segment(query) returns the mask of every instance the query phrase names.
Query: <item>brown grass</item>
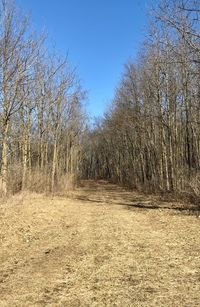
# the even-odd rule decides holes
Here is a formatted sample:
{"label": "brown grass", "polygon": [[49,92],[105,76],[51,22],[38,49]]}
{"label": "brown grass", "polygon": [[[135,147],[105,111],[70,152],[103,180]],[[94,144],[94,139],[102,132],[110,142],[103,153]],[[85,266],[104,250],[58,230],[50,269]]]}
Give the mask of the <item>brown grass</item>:
{"label": "brown grass", "polygon": [[[9,170],[8,175],[8,195],[13,195],[22,191],[28,191],[31,193],[44,193],[48,194],[52,193],[58,195],[63,195],[67,196],[70,192],[74,190],[77,184],[77,179],[75,174],[57,174],[55,181],[53,192],[51,185],[51,174],[48,169],[44,172],[34,169],[30,170],[32,171],[27,171],[26,179],[26,183],[22,188],[22,170],[21,165],[14,164]],[[3,197],[2,179],[0,175],[0,198]]]}
{"label": "brown grass", "polygon": [[[0,206],[0,306],[120,306],[157,306],[186,307],[199,306],[200,298],[200,219],[181,211],[168,209],[169,207],[182,208],[182,204],[161,203],[155,199],[131,192],[105,182],[94,182],[90,181],[83,183],[82,187],[74,191],[71,199],[56,197],[52,198],[41,195],[27,193],[16,195]],[[157,209],[148,209],[153,203]],[[133,206],[140,204],[141,208]]]}

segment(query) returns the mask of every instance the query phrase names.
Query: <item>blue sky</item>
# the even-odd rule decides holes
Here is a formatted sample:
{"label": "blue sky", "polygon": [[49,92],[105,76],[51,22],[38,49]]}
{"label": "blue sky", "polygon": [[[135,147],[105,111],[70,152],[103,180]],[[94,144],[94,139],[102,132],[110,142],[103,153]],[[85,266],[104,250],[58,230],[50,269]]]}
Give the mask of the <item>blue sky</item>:
{"label": "blue sky", "polygon": [[70,61],[76,67],[84,88],[88,91],[88,111],[91,116],[98,116],[103,114],[106,109],[106,107],[113,97],[115,88],[119,82],[123,69],[123,65],[130,57],[135,58],[139,50],[141,44],[145,36],[146,13],[150,0],[65,0],[17,0],[17,4],[26,12],[31,12],[34,27],[39,31],[44,28],[60,53],[64,55],[68,53]]}

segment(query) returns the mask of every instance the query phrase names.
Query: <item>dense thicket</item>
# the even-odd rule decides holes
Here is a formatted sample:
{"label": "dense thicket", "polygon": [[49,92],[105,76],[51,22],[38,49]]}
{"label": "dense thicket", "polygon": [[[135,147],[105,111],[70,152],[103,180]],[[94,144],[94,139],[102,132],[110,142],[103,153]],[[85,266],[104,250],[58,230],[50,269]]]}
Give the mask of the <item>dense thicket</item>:
{"label": "dense thicket", "polygon": [[86,178],[105,178],[145,190],[158,191],[186,191],[200,195],[200,1],[176,0],[172,1],[168,0],[161,3],[157,8],[151,21],[151,31],[147,40],[144,44],[137,62],[128,62],[125,66],[125,70],[117,90],[110,110],[101,121],[99,121],[94,130],[88,134],[88,143],[83,160],[83,173]]}
{"label": "dense thicket", "polygon": [[39,37],[30,31],[30,25],[26,16],[23,16],[11,1],[0,0],[0,7],[0,166],[1,170],[0,179],[0,192],[6,194],[10,191],[16,191],[21,189],[54,190],[56,186],[61,186],[61,181],[65,182],[64,175],[73,175],[77,173],[77,166],[80,153],[80,139],[83,131],[84,119],[82,104],[84,93],[80,86],[75,73],[67,59],[61,59],[55,54],[49,55],[46,49],[44,37]]}

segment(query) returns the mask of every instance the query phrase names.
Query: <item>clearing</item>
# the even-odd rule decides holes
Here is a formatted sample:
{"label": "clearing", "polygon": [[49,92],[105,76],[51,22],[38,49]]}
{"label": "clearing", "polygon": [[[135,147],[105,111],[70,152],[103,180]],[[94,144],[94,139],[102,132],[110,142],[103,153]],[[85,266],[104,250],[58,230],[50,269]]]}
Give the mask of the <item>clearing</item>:
{"label": "clearing", "polygon": [[[181,204],[161,203],[154,197],[152,210],[152,197],[148,197],[135,192],[131,192],[103,181],[87,181],[68,197],[49,197],[33,194],[19,194],[0,206],[0,306],[94,306],[146,306],[184,307],[200,306],[200,219],[181,211]],[[180,210],[168,209],[174,206]]]}

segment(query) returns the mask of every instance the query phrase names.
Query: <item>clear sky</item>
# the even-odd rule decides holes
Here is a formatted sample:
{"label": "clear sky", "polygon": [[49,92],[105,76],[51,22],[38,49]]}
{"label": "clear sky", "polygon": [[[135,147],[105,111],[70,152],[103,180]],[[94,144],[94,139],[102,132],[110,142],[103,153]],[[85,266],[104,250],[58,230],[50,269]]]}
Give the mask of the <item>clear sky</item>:
{"label": "clear sky", "polygon": [[48,33],[50,38],[55,44],[58,51],[64,55],[69,54],[70,62],[76,67],[84,88],[88,91],[88,110],[91,116],[97,116],[102,115],[113,96],[114,90],[117,85],[123,71],[123,64],[131,57],[135,57],[145,36],[145,30],[146,16],[149,0],[47,0],[16,0],[17,4],[24,10],[31,13],[33,22],[35,27],[38,31],[45,28]]}

